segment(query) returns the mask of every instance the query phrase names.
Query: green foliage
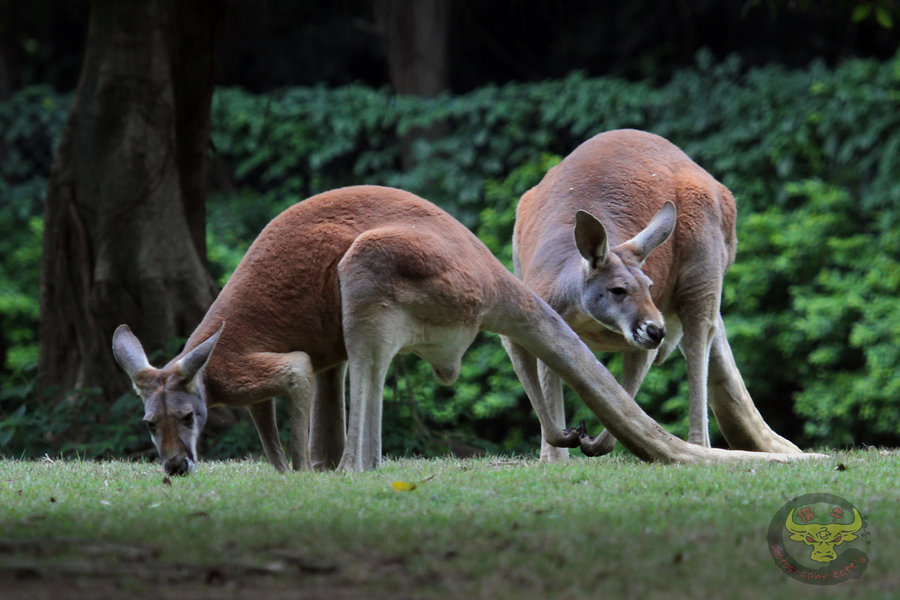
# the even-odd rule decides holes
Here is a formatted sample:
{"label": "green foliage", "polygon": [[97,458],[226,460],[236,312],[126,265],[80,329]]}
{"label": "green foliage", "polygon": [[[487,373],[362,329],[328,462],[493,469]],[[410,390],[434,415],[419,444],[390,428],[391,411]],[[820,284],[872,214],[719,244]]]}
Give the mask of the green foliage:
{"label": "green foliage", "polygon": [[58,405],[48,407],[28,400],[32,394],[30,387],[13,386],[0,392],[0,409],[6,404],[18,405],[0,423],[0,454],[13,454],[20,457],[32,458],[50,454],[58,454],[94,458],[141,454],[149,440],[139,423],[140,401],[133,393],[124,394],[109,407],[98,401],[101,396],[99,389],[72,390]]}
{"label": "green foliage", "polygon": [[[873,442],[894,440],[900,432],[900,382],[895,378],[900,362],[896,341],[900,335],[900,308],[895,300],[900,284],[900,234],[895,228],[884,229],[847,191],[815,179],[785,186],[792,199],[788,207],[773,207],[748,217],[742,230],[742,258],[733,270],[731,301],[739,293],[744,315],[733,330],[735,343],[752,336],[758,351],[747,360],[749,369],[766,370],[770,375],[767,384],[775,394],[780,389],[797,389],[794,408],[804,419],[805,433],[813,439],[846,446],[862,440]],[[782,368],[771,369],[774,361]]]}
{"label": "green foliage", "polygon": [[861,22],[866,20],[872,18],[882,27],[886,29],[892,29],[894,25],[894,14],[898,10],[895,2],[891,2],[891,0],[863,0],[855,3],[851,15],[852,22]]}
{"label": "green foliage", "polygon": [[[37,363],[38,292],[39,288],[43,201],[55,141],[61,132],[68,100],[45,87],[34,87],[19,93],[8,102],[0,103],[0,383],[21,386],[21,379],[33,376]],[[14,381],[6,382],[7,376]]]}
{"label": "green foliage", "polygon": [[[753,397],[772,427],[804,444],[895,444],[900,441],[896,343],[900,319],[897,313],[900,186],[900,57],[883,63],[854,59],[831,69],[817,62],[800,71],[774,66],[747,70],[736,57],[717,63],[701,52],[693,68],[675,72],[665,87],[573,74],[561,80],[485,87],[464,95],[426,99],[402,97],[360,86],[299,88],[258,96],[235,89],[219,89],[213,101],[212,153],[214,188],[208,204],[209,255],[214,276],[223,284],[256,234],[276,212],[312,194],[344,185],[374,183],[406,188],[439,204],[474,230],[495,254],[511,269],[510,240],[517,198],[578,144],[601,130],[636,127],[667,136],[731,189],[739,201],[738,259],[726,279],[723,307],[734,353]],[[41,203],[55,140],[64,122],[67,99],[35,87],[0,105],[0,193],[0,317],[3,358],[0,404],[0,451],[15,454],[42,438],[38,413],[19,409],[29,396],[35,358]],[[438,387],[426,363],[409,357],[396,360],[386,383],[385,446],[392,454],[431,454],[472,450],[535,451],[538,432],[536,421],[495,335],[482,335],[465,357],[461,378],[453,387]],[[648,411],[680,436],[686,432],[687,392],[683,361],[676,357],[651,371],[637,399]],[[258,445],[246,422],[219,440],[211,440],[211,454],[237,455]],[[578,401],[569,398],[570,420],[591,417]],[[614,372],[620,367],[617,357],[604,357]],[[125,444],[126,433],[107,436]]]}

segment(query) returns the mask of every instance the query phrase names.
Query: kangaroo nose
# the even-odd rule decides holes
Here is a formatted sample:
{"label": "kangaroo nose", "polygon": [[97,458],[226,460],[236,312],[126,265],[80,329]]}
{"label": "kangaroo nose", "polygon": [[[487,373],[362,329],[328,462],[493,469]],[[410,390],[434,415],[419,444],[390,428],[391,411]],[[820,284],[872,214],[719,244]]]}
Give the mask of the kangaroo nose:
{"label": "kangaroo nose", "polygon": [[186,457],[177,457],[166,460],[164,464],[164,469],[168,475],[175,476],[180,476],[187,475],[190,471],[188,460]]}
{"label": "kangaroo nose", "polygon": [[648,324],[646,331],[647,335],[652,341],[656,343],[660,343],[665,336],[665,329],[654,324]]}

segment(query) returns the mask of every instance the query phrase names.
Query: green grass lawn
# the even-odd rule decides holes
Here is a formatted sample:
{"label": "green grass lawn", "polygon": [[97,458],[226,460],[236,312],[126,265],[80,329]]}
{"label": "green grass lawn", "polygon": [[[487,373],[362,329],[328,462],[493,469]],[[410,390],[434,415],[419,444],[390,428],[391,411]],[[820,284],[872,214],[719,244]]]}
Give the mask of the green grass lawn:
{"label": "green grass lawn", "polygon": [[[281,476],[265,463],[252,461],[202,462],[194,476],[165,480],[157,465],[146,463],[0,460],[0,598],[63,597],[460,598],[723,598],[896,598],[900,587],[900,495],[897,451],[872,450],[833,454],[830,459],[787,464],[753,463],[705,466],[650,466],[624,454],[592,459],[578,457],[560,465],[543,465],[532,459],[487,458],[471,460],[389,460],[377,471],[362,474],[294,473]],[[799,583],[782,574],[769,556],[765,533],[774,514],[789,498],[819,491],[847,498],[869,520],[868,568],[860,579],[826,587]],[[418,482],[413,491],[395,491],[394,481]]]}

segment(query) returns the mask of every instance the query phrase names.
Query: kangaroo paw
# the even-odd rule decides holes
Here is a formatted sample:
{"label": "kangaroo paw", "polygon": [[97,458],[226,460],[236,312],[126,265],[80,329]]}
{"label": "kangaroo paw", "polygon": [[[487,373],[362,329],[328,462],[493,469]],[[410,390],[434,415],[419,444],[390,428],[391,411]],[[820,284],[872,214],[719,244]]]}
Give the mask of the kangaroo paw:
{"label": "kangaroo paw", "polygon": [[[593,438],[587,434],[586,429],[582,429],[582,433],[580,439],[580,446],[582,453],[588,456],[593,457],[605,455],[612,451],[616,444],[616,438],[607,430]],[[584,427],[584,421],[580,426]]]}
{"label": "kangaroo paw", "polygon": [[582,430],[579,428],[565,428],[562,431],[560,436],[554,439],[548,439],[547,442],[551,445],[558,448],[577,448],[581,443]]}

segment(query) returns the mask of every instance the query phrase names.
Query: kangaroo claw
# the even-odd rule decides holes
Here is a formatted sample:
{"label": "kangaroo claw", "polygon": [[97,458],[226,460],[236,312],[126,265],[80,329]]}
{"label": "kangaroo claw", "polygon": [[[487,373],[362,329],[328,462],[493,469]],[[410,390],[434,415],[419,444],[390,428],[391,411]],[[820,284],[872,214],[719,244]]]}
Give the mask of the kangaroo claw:
{"label": "kangaroo claw", "polygon": [[[589,436],[585,430],[580,438],[580,446],[582,453],[588,456],[593,457],[605,455],[612,451],[616,443],[615,437],[607,429],[595,437]],[[582,421],[582,426],[585,424]]]}
{"label": "kangaroo claw", "polygon": [[564,428],[562,431],[562,438],[555,440],[548,440],[552,446],[562,448],[575,448],[580,446],[581,442],[581,430],[578,428]]}

